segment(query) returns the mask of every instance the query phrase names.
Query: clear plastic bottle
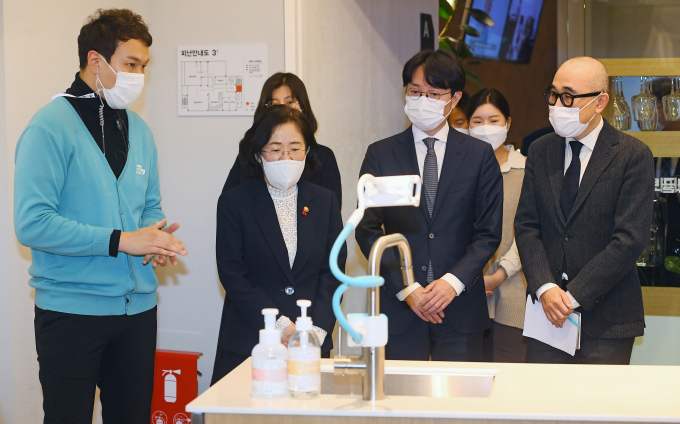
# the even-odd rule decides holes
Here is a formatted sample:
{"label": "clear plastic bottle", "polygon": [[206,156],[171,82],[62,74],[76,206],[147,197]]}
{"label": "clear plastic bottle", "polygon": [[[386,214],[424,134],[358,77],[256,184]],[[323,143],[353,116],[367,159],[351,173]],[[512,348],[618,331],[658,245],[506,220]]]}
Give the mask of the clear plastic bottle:
{"label": "clear plastic bottle", "polygon": [[278,309],[270,308],[261,310],[265,318],[265,329],[259,331],[260,343],[255,346],[252,351],[252,396],[256,398],[267,399],[275,399],[287,397],[288,380],[287,371],[287,360],[288,354],[285,347],[281,342],[281,331],[275,329],[275,321],[278,314]]}
{"label": "clear plastic bottle", "polygon": [[290,395],[294,398],[307,399],[319,396],[321,383],[320,360],[320,345],[316,335],[312,330],[313,326],[311,318],[307,316],[307,308],[312,305],[310,300],[298,300],[296,304],[302,308],[302,316],[297,319],[296,324],[296,330],[291,336],[288,347],[288,388]]}

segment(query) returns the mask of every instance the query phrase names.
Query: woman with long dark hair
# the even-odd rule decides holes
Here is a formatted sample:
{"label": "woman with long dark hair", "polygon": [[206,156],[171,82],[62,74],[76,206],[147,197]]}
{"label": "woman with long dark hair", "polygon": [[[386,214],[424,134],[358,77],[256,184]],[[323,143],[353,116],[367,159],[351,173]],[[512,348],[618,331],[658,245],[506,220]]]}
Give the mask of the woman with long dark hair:
{"label": "woman with long dark hair", "polygon": [[[273,75],[264,83],[258,105],[254,115],[254,120],[269,107],[283,104],[300,111],[308,120],[312,134],[316,133],[318,127],[316,119],[313,113],[305,85],[294,73],[278,73]],[[317,155],[318,167],[313,171],[308,172],[301,176],[303,180],[322,186],[334,192],[340,205],[342,206],[342,197],[341,178],[336,159],[332,149],[317,143]],[[261,175],[261,169],[250,169],[237,159],[231,169],[222,191],[227,191]]]}

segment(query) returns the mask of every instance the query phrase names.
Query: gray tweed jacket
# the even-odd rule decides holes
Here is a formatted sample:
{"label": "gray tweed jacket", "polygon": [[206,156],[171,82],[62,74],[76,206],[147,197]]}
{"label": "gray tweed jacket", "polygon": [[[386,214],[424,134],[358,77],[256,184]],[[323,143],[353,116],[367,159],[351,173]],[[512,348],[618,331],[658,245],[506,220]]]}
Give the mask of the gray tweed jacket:
{"label": "gray tweed jacket", "polygon": [[[605,121],[582,179],[570,216],[564,217],[560,205],[560,193],[564,175],[565,139],[554,133],[543,136],[531,145],[526,165],[524,182],[515,221],[516,241],[528,286],[527,290],[535,298],[536,291],[545,283],[552,282],[569,291],[582,306],[576,310],[582,313],[582,330],[591,337],[606,338],[622,338],[638,336],[644,334],[644,313],[641,289],[637,273],[636,260],[642,252],[650,232],[654,192],[653,156],[649,148],[636,138],[618,131]],[[562,282],[563,263],[569,271],[569,281]]]}

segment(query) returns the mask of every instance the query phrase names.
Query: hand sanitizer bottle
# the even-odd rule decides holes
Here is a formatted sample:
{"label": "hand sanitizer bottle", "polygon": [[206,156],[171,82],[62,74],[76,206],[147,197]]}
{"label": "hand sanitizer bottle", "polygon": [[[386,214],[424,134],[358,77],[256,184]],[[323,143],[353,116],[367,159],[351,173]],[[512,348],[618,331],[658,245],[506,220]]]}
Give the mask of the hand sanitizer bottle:
{"label": "hand sanitizer bottle", "polygon": [[321,380],[320,365],[320,344],[314,332],[312,331],[313,325],[311,318],[307,316],[307,308],[311,306],[311,301],[307,300],[298,300],[297,305],[301,307],[302,315],[296,321],[296,330],[291,336],[288,347],[288,390],[292,397],[306,399],[317,397],[320,393]]}
{"label": "hand sanitizer bottle", "polygon": [[287,375],[287,352],[285,347],[281,342],[281,331],[275,329],[275,321],[279,309],[269,308],[261,310],[265,320],[265,329],[259,331],[259,343],[252,349],[252,396],[256,398],[267,399],[274,399],[288,397],[286,392],[288,380]]}

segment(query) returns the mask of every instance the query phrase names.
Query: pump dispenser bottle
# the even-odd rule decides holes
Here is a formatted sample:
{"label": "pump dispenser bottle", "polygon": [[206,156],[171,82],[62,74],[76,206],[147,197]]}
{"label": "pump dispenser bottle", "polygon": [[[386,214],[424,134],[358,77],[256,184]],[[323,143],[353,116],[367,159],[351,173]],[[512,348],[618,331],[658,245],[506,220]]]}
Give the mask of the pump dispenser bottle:
{"label": "pump dispenser bottle", "polygon": [[252,349],[252,396],[256,398],[269,399],[285,398],[287,395],[287,352],[285,347],[281,342],[281,331],[275,329],[275,323],[278,309],[270,308],[261,310],[265,320],[265,329],[259,331],[259,343]]}
{"label": "pump dispenser bottle", "polygon": [[316,335],[313,331],[313,325],[311,317],[307,317],[307,308],[311,306],[311,301],[307,300],[298,300],[297,305],[301,307],[302,313],[296,322],[296,330],[291,336],[288,347],[288,390],[292,397],[305,399],[317,397],[320,393],[321,380],[320,365],[320,345]]}

